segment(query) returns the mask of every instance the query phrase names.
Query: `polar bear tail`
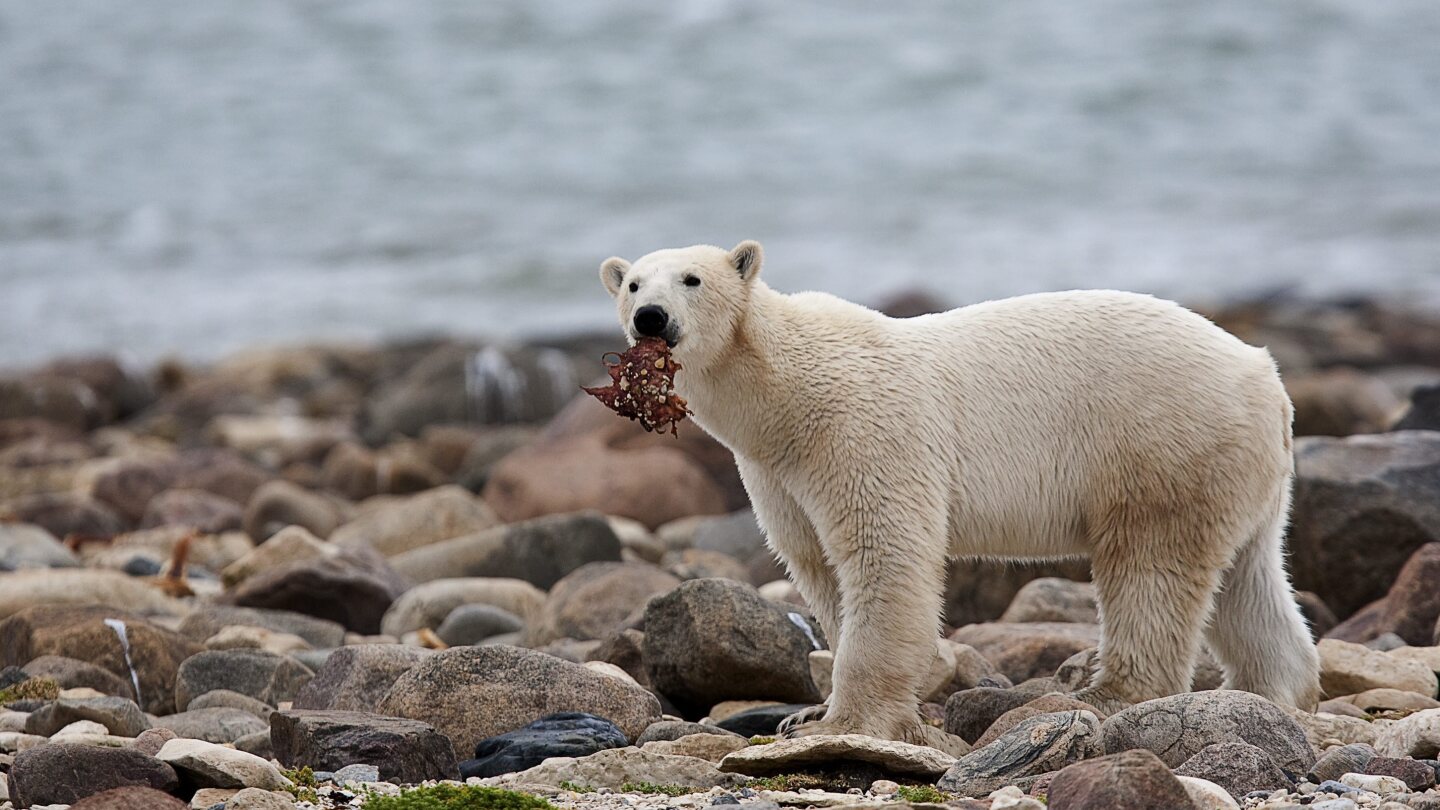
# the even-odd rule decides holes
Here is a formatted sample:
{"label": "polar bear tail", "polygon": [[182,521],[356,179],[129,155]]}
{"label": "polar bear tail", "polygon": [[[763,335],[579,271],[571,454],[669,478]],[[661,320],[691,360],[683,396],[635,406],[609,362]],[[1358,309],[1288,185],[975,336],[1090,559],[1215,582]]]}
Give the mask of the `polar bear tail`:
{"label": "polar bear tail", "polygon": [[1230,569],[1225,574],[1206,637],[1226,671],[1225,687],[1253,692],[1281,705],[1313,710],[1320,697],[1318,654],[1284,568],[1283,541],[1290,502],[1290,480],[1286,481],[1269,520],[1237,553]]}

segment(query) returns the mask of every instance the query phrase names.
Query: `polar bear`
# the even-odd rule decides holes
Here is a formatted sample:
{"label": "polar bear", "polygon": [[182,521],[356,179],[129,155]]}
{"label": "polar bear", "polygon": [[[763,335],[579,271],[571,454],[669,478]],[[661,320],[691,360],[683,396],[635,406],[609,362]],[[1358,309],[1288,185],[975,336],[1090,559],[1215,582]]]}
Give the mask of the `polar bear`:
{"label": "polar bear", "polygon": [[824,293],[777,293],[760,280],[762,247],[749,240],[728,251],[711,245],[661,250],[631,262],[611,257],[599,269],[628,338],[663,337],[683,367],[674,382],[700,425],[733,452],[760,524],[836,650],[830,701],[789,726],[791,735],[854,733],[934,745],[937,732],[920,721],[917,692],[935,654],[947,557],[1031,559],[1089,556],[1103,616],[1098,670],[1078,697],[1104,709],[1187,691],[1203,637],[1224,664],[1227,687],[1255,692],[1281,705],[1308,707],[1318,698],[1318,657],[1283,567],[1282,546],[1292,482],[1291,407],[1271,357],[1179,305],[1144,295],[1111,291],[1076,291],[1027,295],[914,318],[895,319]]}

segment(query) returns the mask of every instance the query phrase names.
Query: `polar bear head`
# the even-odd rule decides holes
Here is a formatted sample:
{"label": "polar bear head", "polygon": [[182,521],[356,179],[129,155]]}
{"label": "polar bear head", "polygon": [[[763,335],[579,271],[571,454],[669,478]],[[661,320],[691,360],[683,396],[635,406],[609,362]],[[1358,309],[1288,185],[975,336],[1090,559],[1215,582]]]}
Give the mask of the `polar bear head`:
{"label": "polar bear head", "polygon": [[742,320],[764,256],[760,243],[746,240],[730,250],[704,245],[655,251],[631,263],[616,256],[606,260],[599,269],[602,282],[617,304],[620,322],[631,345],[643,337],[661,337],[669,344],[678,360],[697,371],[732,345],[732,336]]}

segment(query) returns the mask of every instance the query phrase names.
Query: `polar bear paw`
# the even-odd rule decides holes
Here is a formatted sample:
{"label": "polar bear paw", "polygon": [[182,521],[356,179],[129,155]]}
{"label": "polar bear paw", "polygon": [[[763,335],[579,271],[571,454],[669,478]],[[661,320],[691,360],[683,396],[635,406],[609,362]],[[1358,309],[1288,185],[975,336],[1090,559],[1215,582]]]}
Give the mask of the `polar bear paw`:
{"label": "polar bear paw", "polygon": [[796,734],[792,734],[799,726],[812,724],[822,719],[828,711],[828,704],[824,703],[808,707],[786,717],[779,725],[777,729],[779,735],[783,737],[803,736],[817,732],[808,732]]}

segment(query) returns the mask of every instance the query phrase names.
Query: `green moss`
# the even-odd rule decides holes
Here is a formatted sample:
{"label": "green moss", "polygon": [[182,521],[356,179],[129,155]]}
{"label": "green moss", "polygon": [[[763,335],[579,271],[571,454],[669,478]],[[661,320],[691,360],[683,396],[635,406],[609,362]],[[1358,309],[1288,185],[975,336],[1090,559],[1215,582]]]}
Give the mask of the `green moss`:
{"label": "green moss", "polygon": [[370,795],[364,805],[365,810],[556,810],[549,802],[540,798],[519,792],[491,787],[445,785],[446,784],[403,790],[399,796]]}
{"label": "green moss", "polygon": [[22,700],[54,700],[59,698],[60,686],[54,679],[46,677],[33,677],[0,691],[0,705]]}
{"label": "green moss", "polygon": [[917,785],[915,786],[900,786],[897,792],[900,798],[912,803],[925,803],[940,804],[953,799],[951,795],[941,791],[931,785]]}
{"label": "green moss", "polygon": [[319,797],[316,789],[317,783],[312,768],[307,765],[297,769],[284,769],[281,773],[294,783],[293,787],[286,789],[299,801],[306,801],[319,804]]}
{"label": "green moss", "polygon": [[832,780],[814,774],[798,773],[790,773],[758,778],[746,783],[746,787],[758,790],[793,791],[804,789],[829,789]]}
{"label": "green moss", "polygon": [[773,743],[776,741],[776,737],[764,736],[754,736],[749,739],[749,744],[753,746],[760,745],[765,745]]}
{"label": "green moss", "polygon": [[579,793],[586,793],[591,792],[590,788],[567,780],[559,782],[559,787],[564,790]]}

